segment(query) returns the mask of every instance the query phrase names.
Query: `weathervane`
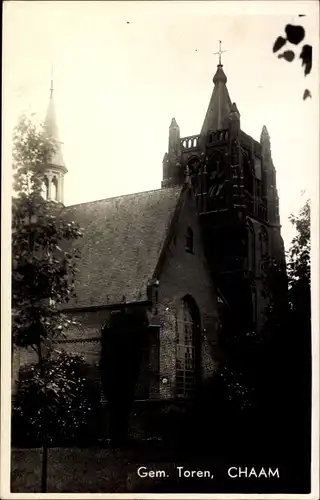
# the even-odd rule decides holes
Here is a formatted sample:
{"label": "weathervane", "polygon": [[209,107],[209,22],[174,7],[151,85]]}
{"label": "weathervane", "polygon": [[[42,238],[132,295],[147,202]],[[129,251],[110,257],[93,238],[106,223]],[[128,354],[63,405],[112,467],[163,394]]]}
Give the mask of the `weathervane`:
{"label": "weathervane", "polygon": [[219,51],[213,54],[215,55],[219,55],[219,66],[223,65],[222,64],[221,61],[221,57],[222,53],[226,52],[228,50],[223,50],[222,52],[221,47],[221,43],[222,43],[220,39],[219,42]]}

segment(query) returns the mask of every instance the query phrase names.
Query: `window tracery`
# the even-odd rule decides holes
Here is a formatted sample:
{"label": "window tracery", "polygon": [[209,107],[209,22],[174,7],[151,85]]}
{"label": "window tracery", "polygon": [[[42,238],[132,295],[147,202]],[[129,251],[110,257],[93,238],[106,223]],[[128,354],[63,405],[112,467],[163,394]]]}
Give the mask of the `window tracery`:
{"label": "window tracery", "polygon": [[177,340],[176,363],[176,396],[180,398],[193,398],[196,390],[197,364],[199,360],[198,353],[197,333],[199,328],[198,322],[199,318],[195,311],[196,305],[189,297],[185,297],[180,304],[177,317]]}

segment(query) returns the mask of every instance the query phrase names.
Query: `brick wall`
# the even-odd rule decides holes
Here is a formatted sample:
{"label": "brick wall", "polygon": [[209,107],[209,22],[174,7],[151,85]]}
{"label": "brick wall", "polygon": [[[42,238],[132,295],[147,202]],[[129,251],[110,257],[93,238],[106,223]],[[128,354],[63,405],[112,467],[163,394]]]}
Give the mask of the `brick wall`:
{"label": "brick wall", "polygon": [[[201,318],[201,355],[202,379],[210,376],[217,366],[218,360],[217,335],[218,318],[216,297],[213,285],[210,280],[210,276],[203,250],[199,223],[197,218],[195,201],[190,192],[186,199],[180,215],[175,236],[168,249],[164,265],[159,278],[159,314],[161,318],[160,339],[160,397],[165,398],[175,397],[176,347],[176,314],[182,298],[187,295],[191,295],[198,306]],[[188,227],[192,227],[194,242],[194,252],[189,254],[186,250],[186,232]]]}
{"label": "brick wall", "polygon": [[[214,288],[210,280],[210,276],[203,250],[200,228],[197,217],[195,201],[190,193],[186,198],[176,225],[176,234],[167,252],[161,272],[158,277],[160,282],[158,299],[159,303],[159,315],[161,322],[160,328],[154,326],[149,328],[147,349],[150,354],[144,358],[144,363],[140,374],[136,398],[144,400],[148,392],[151,399],[163,398],[165,399],[173,397],[175,393],[176,353],[176,313],[182,298],[187,295],[191,295],[197,304],[201,318],[201,356],[202,378],[207,378],[213,373],[218,363],[217,331],[218,321],[218,309]],[[96,369],[99,363],[101,330],[108,318],[108,309],[102,310],[71,313],[71,317],[80,322],[81,326],[74,326],[69,330],[66,340],[56,343],[57,348],[83,355],[86,361]],[[186,231],[188,227],[192,227],[194,240],[194,253],[186,253]],[[35,354],[21,350],[19,365],[36,361]]]}

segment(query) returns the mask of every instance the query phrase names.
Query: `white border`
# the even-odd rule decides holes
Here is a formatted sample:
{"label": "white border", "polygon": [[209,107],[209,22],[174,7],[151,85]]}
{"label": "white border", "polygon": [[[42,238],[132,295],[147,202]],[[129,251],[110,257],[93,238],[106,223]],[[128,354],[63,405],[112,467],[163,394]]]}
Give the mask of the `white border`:
{"label": "white border", "polygon": [[[36,498],[53,499],[105,499],[110,498],[147,499],[231,499],[301,499],[317,500],[319,496],[319,209],[319,169],[316,175],[318,182],[314,182],[314,193],[312,193],[312,234],[311,243],[312,277],[312,434],[312,451],[311,482],[312,492],[308,494],[162,494],[62,494],[10,493],[10,416],[11,394],[11,349],[10,345],[11,319],[11,296],[10,292],[11,278],[11,250],[10,246],[11,216],[10,200],[11,196],[11,167],[10,148],[11,138],[4,126],[4,118],[7,112],[6,103],[3,98],[2,129],[4,133],[2,140],[2,229],[1,248],[2,252],[1,269],[1,406],[1,474],[0,478],[1,490],[1,499],[32,499]],[[281,14],[294,15],[305,11],[319,19],[319,3],[315,1],[241,1],[243,10],[247,14]],[[239,7],[239,1],[216,1],[215,6],[218,13],[227,15],[234,14],[235,9]],[[319,47],[314,47],[313,70],[319,83]],[[319,95],[313,94],[315,105],[319,110]],[[315,161],[319,167],[319,149],[314,152]],[[311,126],[317,128],[319,137],[319,121]],[[4,38],[3,51],[5,55],[6,42]],[[5,93],[2,88],[2,97]]]}

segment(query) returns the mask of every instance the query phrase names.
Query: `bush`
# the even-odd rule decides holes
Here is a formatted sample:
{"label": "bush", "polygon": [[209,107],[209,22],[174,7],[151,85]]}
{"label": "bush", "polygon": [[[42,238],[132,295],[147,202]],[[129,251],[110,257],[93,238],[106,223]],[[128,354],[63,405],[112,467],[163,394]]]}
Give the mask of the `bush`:
{"label": "bush", "polygon": [[100,413],[100,390],[97,383],[90,376],[91,368],[80,355],[61,352],[44,362],[44,371],[47,382],[46,390],[39,364],[28,365],[20,370],[18,389],[13,403],[12,420],[12,440],[15,445],[41,445],[44,417],[46,418],[47,439],[50,446],[73,443],[78,444],[94,440],[98,437],[97,432],[99,427],[97,423]]}

